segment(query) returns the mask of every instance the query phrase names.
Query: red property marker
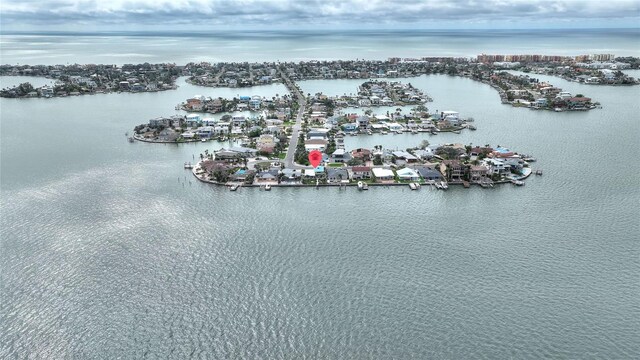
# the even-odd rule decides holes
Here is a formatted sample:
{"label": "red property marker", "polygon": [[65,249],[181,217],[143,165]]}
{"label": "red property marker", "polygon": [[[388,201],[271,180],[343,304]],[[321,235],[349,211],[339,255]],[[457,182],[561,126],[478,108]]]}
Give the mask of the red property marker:
{"label": "red property marker", "polygon": [[321,152],[317,150],[314,150],[310,152],[308,156],[309,161],[314,168],[315,168],[319,165],[322,160],[322,154]]}

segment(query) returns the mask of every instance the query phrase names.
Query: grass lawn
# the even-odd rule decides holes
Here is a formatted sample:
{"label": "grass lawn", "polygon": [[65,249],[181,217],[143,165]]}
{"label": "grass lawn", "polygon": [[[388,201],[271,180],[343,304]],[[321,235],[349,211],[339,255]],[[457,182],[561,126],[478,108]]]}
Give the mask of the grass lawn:
{"label": "grass lawn", "polygon": [[279,159],[283,159],[282,160],[286,158],[286,152],[281,152],[278,156]]}
{"label": "grass lawn", "polygon": [[330,163],[326,166],[331,167],[342,167],[345,165],[342,163]]}

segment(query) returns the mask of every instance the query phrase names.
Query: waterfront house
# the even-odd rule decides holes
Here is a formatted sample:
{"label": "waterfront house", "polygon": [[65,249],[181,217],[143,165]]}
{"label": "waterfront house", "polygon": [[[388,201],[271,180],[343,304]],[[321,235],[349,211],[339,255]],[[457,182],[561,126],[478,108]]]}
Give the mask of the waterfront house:
{"label": "waterfront house", "polygon": [[218,120],[211,118],[206,118],[202,119],[202,124],[205,126],[215,126],[218,122]]}
{"label": "waterfront house", "polygon": [[215,98],[210,104],[210,109],[215,113],[223,111],[223,104],[221,99],[219,98]]}
{"label": "waterfront house", "polygon": [[237,160],[241,158],[240,154],[236,152],[223,149],[222,149],[215,152],[215,159],[218,160],[222,161]]}
{"label": "waterfront house", "polygon": [[215,127],[214,125],[214,133],[218,135],[224,135],[229,133],[229,126],[222,123],[218,123]]}
{"label": "waterfront house", "polygon": [[391,123],[386,123],[387,128],[391,131],[394,132],[400,131],[404,131],[404,127],[397,123],[393,122]]}
{"label": "waterfront house", "polygon": [[315,175],[316,173],[314,169],[304,169],[304,178],[307,179],[315,178]]}
{"label": "waterfront house", "polygon": [[470,154],[472,156],[478,156],[482,154],[486,155],[491,154],[494,150],[493,148],[489,147],[475,147],[471,149]]}
{"label": "waterfront house", "polygon": [[342,168],[329,168],[327,171],[327,182],[330,183],[339,183],[343,181],[344,180],[348,180],[349,176],[347,170]]}
{"label": "waterfront house", "polygon": [[245,182],[245,181],[249,176],[254,174],[256,172],[252,170],[242,169],[238,169],[235,173],[231,175],[229,180],[237,182]]}
{"label": "waterfront house", "polygon": [[429,167],[425,166],[418,166],[413,169],[426,181],[438,181],[442,180],[442,176],[440,172]]}
{"label": "waterfront house", "polygon": [[160,126],[166,127],[170,126],[171,120],[170,118],[164,117],[157,117],[159,118],[150,119],[149,122],[149,126],[154,128],[157,127],[162,127]]}
{"label": "waterfront house", "polygon": [[587,97],[572,97],[565,100],[568,106],[571,108],[579,109],[588,107],[591,101],[591,99]]}
{"label": "waterfront house", "polygon": [[194,139],[196,134],[194,132],[190,131],[186,131],[181,134],[182,138],[186,140],[190,139]]}
{"label": "waterfront house", "polygon": [[398,175],[399,180],[408,181],[419,181],[420,177],[418,173],[414,170],[410,168],[403,168],[396,171],[397,177]]}
{"label": "waterfront house", "polygon": [[376,181],[382,181],[386,182],[391,181],[393,180],[395,176],[393,170],[389,169],[374,167],[373,169],[372,167],[372,172],[375,177]]}
{"label": "waterfront house", "polygon": [[464,175],[465,170],[465,166],[458,160],[442,160],[440,167],[440,172],[449,180],[461,180]]}
{"label": "waterfront house", "polygon": [[346,152],[344,148],[338,148],[332,153],[331,157],[331,161],[333,162],[340,163],[344,163],[348,162],[351,158],[350,154]]}
{"label": "waterfront house", "polygon": [[162,141],[166,141],[170,142],[174,141],[178,138],[179,134],[174,130],[170,128],[164,128],[158,135],[158,139]]}
{"label": "waterfront house", "polygon": [[302,176],[302,170],[298,169],[292,169],[286,168],[281,171],[282,177],[280,182],[284,182],[292,184],[293,183],[299,183]]}
{"label": "waterfront house", "polygon": [[510,166],[505,164],[503,160],[494,158],[489,158],[484,160],[485,164],[489,169],[489,173],[494,174],[503,174],[508,173],[512,170]]}
{"label": "waterfront house", "polygon": [[358,105],[362,107],[366,107],[371,106],[371,100],[364,98],[358,100]]}
{"label": "waterfront house", "polygon": [[423,149],[414,150],[414,154],[418,159],[423,160],[427,160],[431,159],[435,155],[431,149],[427,148]]}
{"label": "waterfront house", "polygon": [[359,116],[356,120],[356,122],[358,130],[364,131],[368,130],[369,126],[369,118],[365,116]]}
{"label": "waterfront house", "polygon": [[382,132],[387,127],[382,124],[375,123],[371,124],[369,126],[372,131],[378,133]]}
{"label": "waterfront house", "polygon": [[571,98],[572,96],[570,92],[559,92],[557,96],[556,95],[556,100],[565,100]]}
{"label": "waterfront house", "polygon": [[235,127],[241,127],[241,126],[246,124],[247,122],[247,120],[245,116],[239,115],[234,115],[231,119],[231,124]]}
{"label": "waterfront house", "polygon": [[52,97],[54,94],[54,89],[48,86],[47,86],[40,88],[41,96],[46,97]]}
{"label": "waterfront house", "polygon": [[261,105],[262,101],[261,97],[256,95],[257,96],[253,96],[251,100],[249,102],[249,107],[254,110],[259,110]]}
{"label": "waterfront house", "polygon": [[350,178],[356,180],[366,179],[370,179],[372,174],[371,172],[371,168],[367,166],[355,166],[348,169],[349,175]]}
{"label": "waterfront house", "polygon": [[271,170],[267,171],[263,171],[256,174],[255,178],[255,182],[258,183],[277,183],[278,181],[278,171],[276,170]]}
{"label": "waterfront house", "polygon": [[214,127],[210,126],[203,126],[205,127],[200,127],[198,130],[198,136],[201,138],[210,138],[214,133]]}
{"label": "waterfront house", "polygon": [[318,178],[322,178],[326,176],[325,171],[325,167],[323,166],[318,166],[314,169],[315,177]]}
{"label": "waterfront house", "polygon": [[487,166],[481,165],[472,165],[470,168],[470,178],[471,182],[482,182],[484,178],[486,178],[489,174],[489,169]]}
{"label": "waterfront house", "polygon": [[307,139],[327,139],[328,137],[329,129],[321,128],[311,128],[307,133]]}
{"label": "waterfront house", "polygon": [[523,159],[518,156],[511,156],[513,157],[509,157],[502,159],[501,159],[505,165],[510,167],[510,170],[516,173],[521,173],[524,167],[525,163]]}
{"label": "waterfront house", "polygon": [[227,150],[232,151],[238,153],[241,157],[245,158],[250,157],[255,157],[257,152],[257,150],[252,148],[242,147],[232,147]]}
{"label": "waterfront house", "polygon": [[539,108],[544,108],[548,106],[548,100],[545,98],[539,98],[538,100],[537,98],[533,105],[534,107]]}
{"label": "waterfront house", "polygon": [[357,131],[358,127],[356,123],[349,123],[342,125],[342,129],[346,132],[352,132]]}
{"label": "waterfront house", "polygon": [[360,159],[365,162],[369,160],[371,160],[371,150],[363,148],[357,148],[359,149],[352,150],[351,153],[352,158]]}
{"label": "waterfront house", "polygon": [[188,127],[196,127],[200,125],[202,121],[200,115],[196,114],[189,114],[186,116],[186,120],[185,122]]}

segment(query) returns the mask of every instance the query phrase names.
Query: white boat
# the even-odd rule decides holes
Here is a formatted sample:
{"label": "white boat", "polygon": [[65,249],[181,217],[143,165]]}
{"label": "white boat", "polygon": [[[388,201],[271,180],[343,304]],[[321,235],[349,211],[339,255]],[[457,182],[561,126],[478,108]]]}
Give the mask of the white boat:
{"label": "white boat", "polygon": [[271,186],[270,184],[266,184],[264,188],[265,191],[269,191],[271,190]]}
{"label": "white boat", "polygon": [[184,168],[187,169],[192,169],[193,167],[193,165],[189,162],[185,162],[184,164]]}
{"label": "white boat", "polygon": [[238,189],[239,185],[235,184],[231,186],[229,190],[232,191],[236,191]]}
{"label": "white boat", "polygon": [[441,185],[443,190],[447,190],[448,189],[448,185],[447,182],[443,181],[442,180]]}
{"label": "white boat", "polygon": [[386,135],[389,133],[385,131],[383,131],[382,130],[381,135]]}
{"label": "white boat", "polygon": [[417,190],[418,188],[416,183],[409,183],[409,186],[411,190]]}
{"label": "white boat", "polygon": [[207,138],[203,138],[202,140],[201,138],[201,142],[206,142],[209,140]]}
{"label": "white boat", "polygon": [[358,181],[357,186],[359,191],[360,190],[364,190],[364,187],[365,183],[361,181]]}
{"label": "white boat", "polygon": [[512,178],[511,183],[517,186],[521,186],[525,185],[524,181],[513,179]]}

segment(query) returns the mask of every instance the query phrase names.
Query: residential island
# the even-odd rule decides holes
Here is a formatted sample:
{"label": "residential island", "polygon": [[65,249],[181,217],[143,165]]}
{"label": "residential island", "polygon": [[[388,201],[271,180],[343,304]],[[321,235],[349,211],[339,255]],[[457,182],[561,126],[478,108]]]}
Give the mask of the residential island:
{"label": "residential island", "polygon": [[[383,79],[420,76],[426,74],[442,74],[465,77],[488,84],[500,92],[502,102],[515,106],[558,111],[594,109],[598,106],[597,102],[582,94],[573,95],[548,83],[541,82],[527,74],[513,74],[508,71],[519,70],[525,73],[536,73],[547,74],[587,84],[612,85],[636,85],[640,81],[622,73],[620,69],[636,69],[640,67],[640,59],[632,57],[618,57],[608,54],[581,55],[573,57],[540,55],[481,55],[474,58],[452,57],[390,58],[385,61],[364,60],[245,63],[190,63],[183,66],[172,64],[144,64],[116,66],[112,65],[65,65],[48,66],[0,65],[0,75],[24,75],[49,77],[56,80],[55,85],[33,88],[28,82],[0,91],[1,97],[53,97],[123,91],[136,92],[174,89],[176,76],[186,76],[189,83],[200,86],[219,87],[247,87],[284,81],[284,74],[292,81],[311,79],[371,79]],[[343,98],[347,103],[354,98]],[[387,102],[397,100],[390,97]]]}
{"label": "residential island", "polygon": [[[217,140],[221,141],[236,140],[240,145],[200,154],[197,162],[183,164],[201,181],[221,185],[229,185],[233,191],[240,186],[259,186],[269,189],[273,186],[355,186],[364,190],[370,185],[408,185],[414,190],[425,184],[445,190],[449,184],[460,184],[468,187],[474,184],[484,187],[491,187],[496,183],[511,182],[519,186],[533,172],[528,163],[536,159],[515,153],[506,148],[455,144],[432,145],[423,139],[417,147],[403,150],[386,149],[378,144],[373,149],[359,148],[347,152],[344,141],[346,136],[372,136],[410,132],[434,135],[443,131],[459,131],[466,128],[475,128],[456,111],[429,112],[423,104],[427,101],[421,92],[412,92],[400,83],[368,82],[362,85],[359,92],[364,99],[388,93],[386,89],[404,89],[398,92],[417,105],[406,115],[399,108],[387,115],[371,115],[341,114],[336,108],[335,100],[318,93],[312,96],[304,96],[297,85],[284,74],[284,81],[291,94],[269,98],[244,96],[234,99],[214,99],[198,96],[188,99],[177,107],[181,109],[201,112],[153,119],[136,127],[131,140],[165,143]],[[225,113],[220,119],[201,117],[202,112],[221,112],[248,109],[264,114],[252,117]],[[308,154],[316,149],[324,154],[321,164],[314,168],[309,165]]]}
{"label": "residential island", "polygon": [[[409,185],[415,191],[422,185],[428,185],[445,190],[451,185],[491,187],[499,183],[511,183],[517,185],[524,185],[524,180],[533,173],[541,175],[541,170],[534,171],[529,163],[536,160],[528,156],[516,153],[504,147],[478,146],[454,144],[431,145],[427,142],[423,142],[417,147],[404,150],[385,149],[381,146],[376,146],[372,149],[358,148],[348,152],[342,146],[329,153],[325,153],[322,164],[316,167],[302,166],[286,167],[284,162],[259,156],[257,149],[242,147],[234,147],[200,155],[200,160],[194,164],[186,163],[185,167],[191,170],[198,180],[209,183],[229,186],[232,191],[242,186],[264,187],[268,189],[273,186],[356,186],[363,191],[369,186]],[[304,146],[300,146],[296,151],[296,160],[301,160],[301,156],[305,153]]]}

